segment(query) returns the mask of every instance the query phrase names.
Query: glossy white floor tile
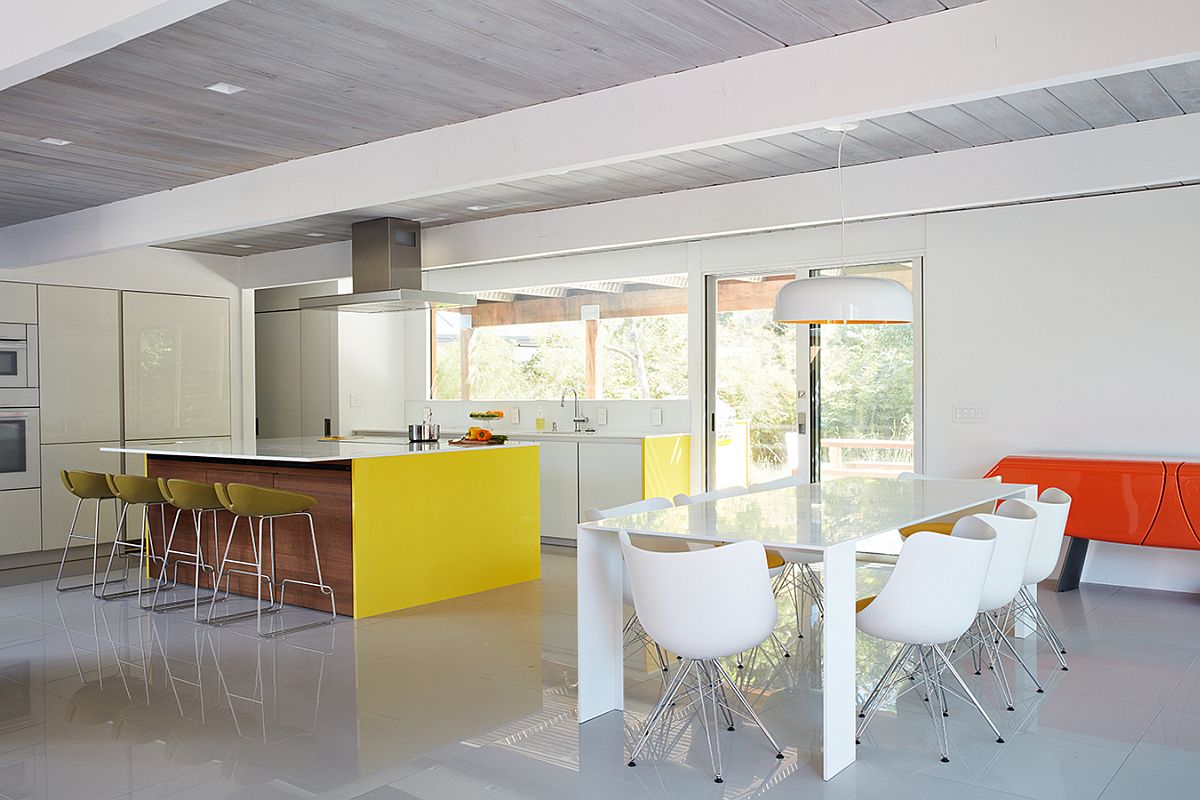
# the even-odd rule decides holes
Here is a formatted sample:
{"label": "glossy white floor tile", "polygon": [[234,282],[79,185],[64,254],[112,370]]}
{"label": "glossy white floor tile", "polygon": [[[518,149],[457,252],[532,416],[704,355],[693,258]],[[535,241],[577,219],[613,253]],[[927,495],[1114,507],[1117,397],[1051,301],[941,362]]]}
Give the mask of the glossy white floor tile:
{"label": "glossy white floor tile", "polygon": [[[1017,645],[1047,689],[1038,695],[1030,678],[1009,668],[1016,695],[1015,711],[1006,712],[992,673],[964,674],[1007,739],[999,745],[973,709],[952,699],[948,727],[952,761],[942,764],[925,704],[915,691],[887,703],[863,738],[857,762],[831,782],[820,781],[820,620],[810,612],[797,642],[792,608],[781,608],[781,629],[789,654],[771,646],[746,656],[742,669],[729,667],[786,751],[781,761],[749,724],[719,734],[726,770],[724,784],[713,784],[706,740],[695,719],[678,712],[678,725],[655,740],[636,768],[628,768],[626,744],[660,693],[663,679],[645,653],[630,650],[626,661],[627,709],[579,727],[575,718],[575,564],[572,550],[550,549],[544,555],[542,580],[366,620],[351,620],[265,642],[243,623],[215,629],[193,623],[188,612],[148,615],[129,600],[97,602],[85,593],[57,593],[47,581],[0,586],[0,800],[294,798],[409,800],[485,798],[666,800],[770,797],[983,800],[1088,800],[1143,797],[1195,797],[1200,781],[1200,598],[1094,585],[1062,596],[1043,590],[1040,601],[1068,644],[1070,671],[1062,672],[1050,651],[1030,638]],[[860,689],[864,694],[895,651],[864,637],[859,642]],[[860,594],[872,594],[887,578],[886,568],[860,569]]]}

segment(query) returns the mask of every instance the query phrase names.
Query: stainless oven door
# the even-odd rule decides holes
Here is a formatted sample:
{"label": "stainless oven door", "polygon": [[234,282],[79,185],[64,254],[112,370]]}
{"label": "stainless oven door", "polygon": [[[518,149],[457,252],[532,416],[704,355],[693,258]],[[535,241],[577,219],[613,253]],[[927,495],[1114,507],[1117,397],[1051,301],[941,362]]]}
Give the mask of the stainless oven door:
{"label": "stainless oven door", "polygon": [[0,388],[24,388],[29,386],[28,363],[28,347],[26,341],[0,340]]}
{"label": "stainless oven door", "polygon": [[37,409],[0,409],[0,490],[36,488],[40,485],[40,434],[39,413]]}

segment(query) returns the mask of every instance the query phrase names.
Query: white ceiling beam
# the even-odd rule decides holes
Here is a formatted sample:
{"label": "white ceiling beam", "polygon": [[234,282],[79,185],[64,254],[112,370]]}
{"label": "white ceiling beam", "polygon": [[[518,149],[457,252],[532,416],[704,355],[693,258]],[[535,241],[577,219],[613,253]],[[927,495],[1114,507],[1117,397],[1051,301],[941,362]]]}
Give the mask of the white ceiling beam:
{"label": "white ceiling beam", "polygon": [[795,130],[812,129],[831,122],[880,116],[1200,58],[1200,4],[1192,0],[990,0],[961,8],[464,122],[258,169],[0,230],[0,268],[41,263],[94,253],[203,236],[412,199]]}
{"label": "white ceiling beam", "polygon": [[[878,219],[1200,180],[1200,113],[1107,128],[849,167],[843,171],[847,219]],[[456,224],[425,230],[422,253],[427,269],[520,260],[737,234],[837,223],[840,214],[837,177],[832,170],[716,186]]]}
{"label": "white ceiling beam", "polygon": [[3,22],[0,26],[0,91],[81,60],[225,2],[225,0],[7,0],[3,4]]}
{"label": "white ceiling beam", "polygon": [[563,286],[537,286],[533,287],[527,287],[514,290],[517,294],[521,295],[551,298],[561,298],[567,296],[567,289]]}
{"label": "white ceiling beam", "polygon": [[643,277],[636,280],[637,283],[672,288],[686,288],[688,284],[688,275],[678,274],[680,275],[670,275]]}
{"label": "white ceiling beam", "polygon": [[617,281],[600,281],[596,282],[584,282],[568,283],[562,284],[568,288],[596,293],[609,293],[613,294],[622,293],[625,289],[625,283]]}

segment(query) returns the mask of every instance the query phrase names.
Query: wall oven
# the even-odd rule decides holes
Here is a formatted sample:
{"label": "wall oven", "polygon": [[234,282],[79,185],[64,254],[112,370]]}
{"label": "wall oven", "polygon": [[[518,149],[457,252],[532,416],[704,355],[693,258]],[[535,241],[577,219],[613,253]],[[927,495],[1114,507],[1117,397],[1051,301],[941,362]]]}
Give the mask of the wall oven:
{"label": "wall oven", "polygon": [[37,325],[0,323],[0,388],[35,388],[38,384]]}
{"label": "wall oven", "polygon": [[40,485],[40,422],[36,389],[0,389],[0,490],[36,488]]}

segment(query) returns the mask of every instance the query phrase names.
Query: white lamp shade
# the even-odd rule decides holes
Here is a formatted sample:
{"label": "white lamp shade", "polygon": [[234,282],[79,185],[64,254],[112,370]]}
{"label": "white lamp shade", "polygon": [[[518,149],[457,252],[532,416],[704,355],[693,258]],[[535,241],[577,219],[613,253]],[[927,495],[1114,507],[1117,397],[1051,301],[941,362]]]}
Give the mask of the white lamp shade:
{"label": "white lamp shade", "polygon": [[902,284],[892,279],[861,276],[828,276],[797,279],[784,285],[775,297],[774,320],[779,323],[814,324],[876,324],[909,323],[913,322],[913,307],[911,294]]}

